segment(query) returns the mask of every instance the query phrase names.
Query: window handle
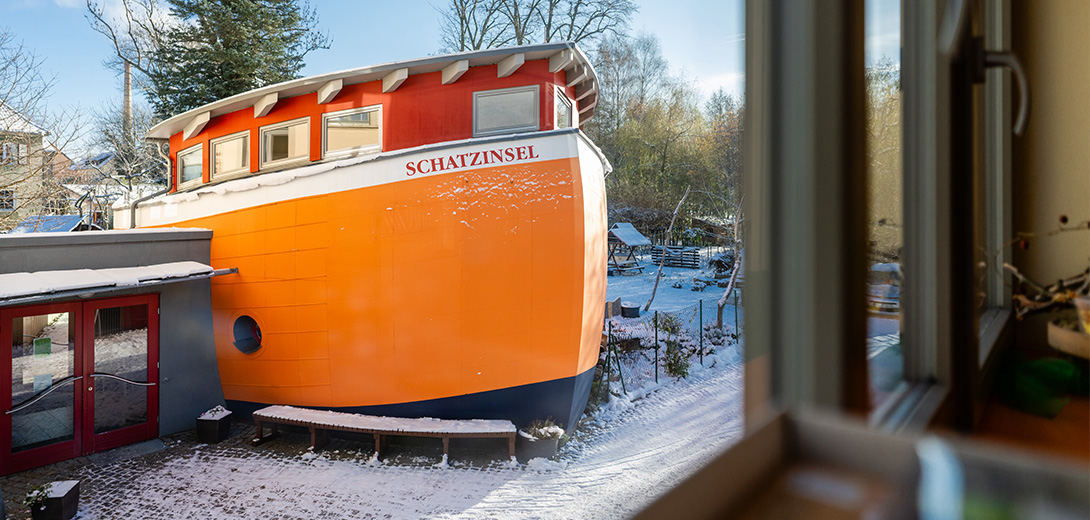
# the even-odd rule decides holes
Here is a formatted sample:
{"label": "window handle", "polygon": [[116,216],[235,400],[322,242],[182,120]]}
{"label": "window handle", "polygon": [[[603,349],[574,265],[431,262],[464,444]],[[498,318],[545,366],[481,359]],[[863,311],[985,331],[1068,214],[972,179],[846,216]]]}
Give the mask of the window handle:
{"label": "window handle", "polygon": [[991,67],[1004,67],[1010,70],[1017,84],[1019,93],[1019,101],[1017,117],[1013,127],[1013,133],[1017,136],[1022,136],[1027,125],[1031,106],[1031,100],[1028,79],[1017,55],[1010,51],[992,51],[984,50],[981,38],[977,38],[973,41],[975,49],[975,82],[982,83],[985,79],[985,69]]}

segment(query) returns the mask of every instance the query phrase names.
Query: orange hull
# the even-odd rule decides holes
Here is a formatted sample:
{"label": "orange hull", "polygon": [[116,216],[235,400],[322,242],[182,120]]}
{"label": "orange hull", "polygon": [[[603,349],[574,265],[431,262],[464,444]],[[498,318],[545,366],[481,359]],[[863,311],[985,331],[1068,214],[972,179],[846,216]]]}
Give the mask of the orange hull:
{"label": "orange hull", "polygon": [[[212,283],[213,324],[222,385],[227,400],[336,408],[368,407],[444,399],[572,378],[592,371],[598,357],[605,286],[606,231],[603,161],[579,132],[557,130],[529,138],[480,140],[425,148],[368,161],[345,161],[315,174],[302,168],[298,177],[268,178],[267,185],[231,187],[231,182],[192,194],[176,195],[139,209],[141,225],[212,228],[211,260],[215,268],[238,267],[238,275],[215,278]],[[240,316],[251,316],[261,328],[261,348],[247,355],[235,347],[233,325]]]}

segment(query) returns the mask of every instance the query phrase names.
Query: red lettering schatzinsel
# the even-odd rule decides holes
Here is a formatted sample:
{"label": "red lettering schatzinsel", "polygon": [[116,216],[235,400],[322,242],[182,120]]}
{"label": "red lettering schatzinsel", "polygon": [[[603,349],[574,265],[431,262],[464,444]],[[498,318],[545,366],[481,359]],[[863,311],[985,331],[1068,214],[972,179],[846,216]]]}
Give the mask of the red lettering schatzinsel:
{"label": "red lettering schatzinsel", "polygon": [[533,145],[503,148],[458,154],[406,163],[405,172],[407,176],[412,176],[418,173],[424,174],[482,165],[498,164],[531,159],[538,159],[542,156],[535,152]]}

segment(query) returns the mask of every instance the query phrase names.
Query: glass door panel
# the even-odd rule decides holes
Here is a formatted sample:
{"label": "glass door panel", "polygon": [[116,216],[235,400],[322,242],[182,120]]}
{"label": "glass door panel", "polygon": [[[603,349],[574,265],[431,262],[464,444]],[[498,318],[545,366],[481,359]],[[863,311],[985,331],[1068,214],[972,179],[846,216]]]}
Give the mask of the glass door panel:
{"label": "glass door panel", "polygon": [[148,419],[148,308],[146,304],[106,308],[94,310],[94,371],[91,375],[94,380],[94,433],[98,434],[146,423]]}
{"label": "glass door panel", "polygon": [[158,295],[151,294],[85,302],[83,307],[84,327],[82,332],[84,340],[83,363],[86,374],[82,387],[86,392],[84,398],[82,451],[86,454],[154,437],[158,435],[158,340]]}
{"label": "glass door panel", "polygon": [[12,391],[10,404],[7,408],[11,417],[11,451],[15,453],[73,440],[75,436],[74,416],[76,392],[79,383],[75,363],[74,320],[71,312],[58,312],[12,318],[12,342],[11,359]]}

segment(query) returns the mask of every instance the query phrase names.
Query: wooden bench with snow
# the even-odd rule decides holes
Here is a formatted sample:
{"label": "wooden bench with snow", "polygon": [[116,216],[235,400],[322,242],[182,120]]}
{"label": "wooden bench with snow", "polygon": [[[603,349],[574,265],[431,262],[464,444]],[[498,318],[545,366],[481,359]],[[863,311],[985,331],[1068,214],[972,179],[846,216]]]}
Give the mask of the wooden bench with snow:
{"label": "wooden bench with snow", "polygon": [[[278,436],[278,424],[306,427],[312,436],[310,450],[317,451],[326,443],[328,430],[368,434],[373,435],[375,440],[375,457],[378,458],[385,447],[385,437],[391,435],[441,438],[443,443],[443,455],[446,462],[451,438],[507,438],[510,458],[515,458],[515,438],[517,430],[513,423],[507,420],[449,420],[430,418],[404,418],[375,416],[341,412],[309,409],[280,405],[274,405],[256,411],[252,414],[257,431],[257,438],[253,439],[252,445],[256,446]],[[271,425],[271,435],[264,435],[264,423]]]}

